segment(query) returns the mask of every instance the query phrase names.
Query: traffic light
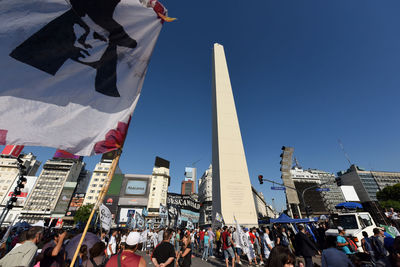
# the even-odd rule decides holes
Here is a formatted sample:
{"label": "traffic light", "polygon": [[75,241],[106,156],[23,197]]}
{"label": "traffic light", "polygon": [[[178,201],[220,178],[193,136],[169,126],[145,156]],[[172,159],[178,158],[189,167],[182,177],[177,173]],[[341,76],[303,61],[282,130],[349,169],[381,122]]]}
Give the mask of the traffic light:
{"label": "traffic light", "polygon": [[305,209],[306,209],[306,212],[307,216],[311,215],[313,212],[312,207],[309,205],[307,205]]}
{"label": "traffic light", "polygon": [[260,184],[263,184],[263,175],[259,175],[258,177]]}
{"label": "traffic light", "polygon": [[337,177],[336,180],[337,186],[341,186],[342,185],[342,181],[340,177]]}

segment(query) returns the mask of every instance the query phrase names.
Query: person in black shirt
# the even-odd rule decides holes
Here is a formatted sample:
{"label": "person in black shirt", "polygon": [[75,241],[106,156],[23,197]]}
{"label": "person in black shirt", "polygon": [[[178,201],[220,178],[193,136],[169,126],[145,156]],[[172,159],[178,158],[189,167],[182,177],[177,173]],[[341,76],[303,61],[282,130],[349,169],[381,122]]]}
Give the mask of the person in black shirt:
{"label": "person in black shirt", "polygon": [[152,261],[155,266],[156,267],[160,267],[161,265],[167,267],[174,267],[175,252],[174,247],[170,242],[172,236],[173,230],[171,229],[167,229],[169,230],[164,231],[163,237],[163,241],[155,248],[151,257]]}

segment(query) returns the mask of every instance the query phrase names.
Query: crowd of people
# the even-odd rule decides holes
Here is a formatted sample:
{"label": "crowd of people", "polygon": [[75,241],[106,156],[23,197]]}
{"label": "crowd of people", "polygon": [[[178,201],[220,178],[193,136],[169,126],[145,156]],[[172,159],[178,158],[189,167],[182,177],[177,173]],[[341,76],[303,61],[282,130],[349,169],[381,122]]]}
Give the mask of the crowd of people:
{"label": "crowd of people", "polygon": [[[313,224],[274,224],[270,227],[248,228],[225,227],[213,229],[211,227],[191,229],[177,229],[163,228],[142,230],[114,229],[107,233],[100,230],[88,232],[80,249],[73,267],[125,267],[146,266],[146,262],[142,255],[147,255],[151,258],[148,264],[157,267],[189,267],[192,263],[192,258],[197,257],[204,261],[212,259],[223,262],[228,267],[241,265],[277,267],[306,266],[304,267],[319,266],[313,260],[314,256],[321,255],[321,266],[400,266],[400,233],[395,237],[388,235],[383,228],[375,228],[371,237],[364,231],[364,237],[361,241],[363,253],[356,245],[356,241],[346,236],[346,230],[339,226],[337,236],[330,236],[325,233],[328,228],[327,221]],[[77,229],[67,230],[46,228],[42,226],[30,226],[28,227],[14,227],[11,231],[6,229],[0,234],[4,239],[0,247],[0,266],[8,266],[62,267],[70,265],[82,234]]]}

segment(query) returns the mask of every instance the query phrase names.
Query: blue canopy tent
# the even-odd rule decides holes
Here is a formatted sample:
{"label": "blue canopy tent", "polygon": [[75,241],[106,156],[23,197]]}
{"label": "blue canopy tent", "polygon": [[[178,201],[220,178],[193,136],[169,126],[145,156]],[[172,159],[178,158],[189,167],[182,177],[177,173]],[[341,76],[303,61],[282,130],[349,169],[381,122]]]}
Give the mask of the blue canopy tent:
{"label": "blue canopy tent", "polygon": [[270,222],[273,223],[294,223],[295,219],[290,218],[289,216],[283,213],[276,219],[271,219]]}
{"label": "blue canopy tent", "polygon": [[344,203],[340,203],[334,207],[337,209],[357,209],[357,208],[361,209],[363,208],[361,204],[360,203],[352,202],[342,202]]}
{"label": "blue canopy tent", "polygon": [[280,215],[279,218],[275,219],[271,219],[270,222],[273,223],[307,223],[311,222],[318,221],[318,219],[312,218],[294,219],[283,213],[283,214]]}

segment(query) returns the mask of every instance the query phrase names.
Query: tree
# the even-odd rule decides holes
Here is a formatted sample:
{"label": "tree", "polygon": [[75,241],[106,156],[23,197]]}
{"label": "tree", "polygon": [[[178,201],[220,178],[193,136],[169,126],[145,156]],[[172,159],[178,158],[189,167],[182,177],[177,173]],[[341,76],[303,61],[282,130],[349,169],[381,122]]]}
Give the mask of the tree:
{"label": "tree", "polygon": [[400,183],[399,183],[392,186],[388,186],[386,187],[382,190],[377,192],[377,197],[379,201],[380,204],[385,208],[393,208],[396,210],[400,210]]}
{"label": "tree", "polygon": [[94,207],[94,204],[87,204],[80,207],[75,214],[74,218],[74,222],[75,224],[80,222],[83,223],[87,222],[89,218],[91,212]]}

